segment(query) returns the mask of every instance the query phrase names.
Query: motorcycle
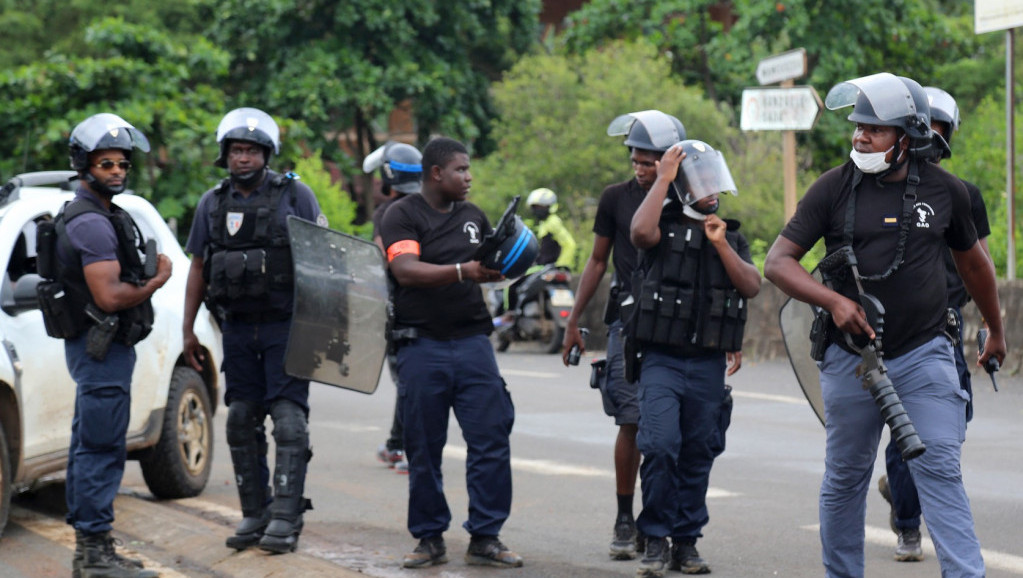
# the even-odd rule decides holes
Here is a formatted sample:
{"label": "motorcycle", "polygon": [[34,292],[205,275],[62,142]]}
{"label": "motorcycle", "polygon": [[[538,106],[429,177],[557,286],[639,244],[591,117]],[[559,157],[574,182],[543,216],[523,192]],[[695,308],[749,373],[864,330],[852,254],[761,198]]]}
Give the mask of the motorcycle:
{"label": "motorcycle", "polygon": [[[504,353],[514,341],[538,341],[544,344],[546,353],[560,352],[568,318],[575,303],[575,297],[570,285],[571,273],[568,269],[549,264],[541,266],[510,285],[504,290],[513,292],[512,306],[508,312],[495,314],[496,351]],[[503,304],[503,294],[494,290],[491,294],[492,311],[500,311]]]}

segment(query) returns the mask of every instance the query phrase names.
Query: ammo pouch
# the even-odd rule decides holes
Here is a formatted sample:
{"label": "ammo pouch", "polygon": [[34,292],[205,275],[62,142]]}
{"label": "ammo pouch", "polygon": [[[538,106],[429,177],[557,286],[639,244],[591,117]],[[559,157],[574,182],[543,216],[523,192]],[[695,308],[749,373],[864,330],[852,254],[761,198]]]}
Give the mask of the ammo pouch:
{"label": "ammo pouch", "polygon": [[662,259],[662,280],[673,284],[692,283],[697,277],[705,235],[701,228],[676,223],[672,223],[665,228],[667,238],[662,240],[662,247],[660,251],[660,259]]}
{"label": "ammo pouch", "polygon": [[703,325],[697,332],[698,337],[697,346],[724,351],[741,351],[745,324],[747,317],[746,303],[744,298],[734,289],[711,288],[708,293],[708,298],[705,304],[706,308],[701,317]]}
{"label": "ammo pouch", "polygon": [[634,321],[635,326],[634,337],[639,342],[663,345],[680,346],[687,344],[691,334],[694,291],[692,287],[673,286],[660,283],[655,280],[646,280],[640,285],[638,303]]}
{"label": "ammo pouch", "polygon": [[216,303],[246,297],[257,298],[269,296],[269,276],[267,268],[267,251],[263,248],[253,248],[255,249],[220,251],[213,253],[210,258],[209,287],[210,296]]}
{"label": "ammo pouch", "polygon": [[36,237],[37,249],[36,270],[39,275],[46,279],[56,279],[58,275],[58,266],[56,261],[57,243],[56,223],[50,219],[46,221],[42,221],[37,224]]}
{"label": "ammo pouch", "polygon": [[43,281],[37,287],[37,294],[47,335],[59,339],[68,339],[76,337],[85,329],[80,312],[75,311],[70,295],[65,289],[63,283],[56,281]]}

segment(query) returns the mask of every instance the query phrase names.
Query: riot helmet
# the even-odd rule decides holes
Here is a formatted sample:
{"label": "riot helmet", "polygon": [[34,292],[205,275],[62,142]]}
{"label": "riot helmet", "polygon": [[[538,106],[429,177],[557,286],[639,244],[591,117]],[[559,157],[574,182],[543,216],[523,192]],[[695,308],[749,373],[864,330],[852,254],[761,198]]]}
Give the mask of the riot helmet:
{"label": "riot helmet", "polygon": [[363,165],[364,172],[370,173],[379,168],[384,187],[406,194],[421,192],[423,175],[422,164],[422,154],[413,146],[399,142],[389,141],[365,157]]}
{"label": "riot helmet", "polygon": [[89,117],[74,128],[69,139],[69,157],[71,168],[78,172],[79,176],[89,184],[91,188],[102,194],[111,195],[123,192],[125,186],[109,187],[99,182],[90,171],[89,154],[95,151],[114,149],[121,150],[127,160],[131,160],[133,148],[138,148],[146,153],[151,149],[148,140],[142,132],[117,115],[110,113],[100,113]]}
{"label": "riot helmet", "polygon": [[683,206],[684,213],[691,218],[702,220],[709,214],[715,213],[720,206],[716,201],[711,207],[703,209],[696,206],[700,200],[714,195],[725,193],[737,195],[737,189],[723,154],[701,140],[686,140],[679,143],[686,156],[681,162],[673,186],[676,193]]}
{"label": "riot helmet", "polygon": [[937,149],[934,158],[947,158],[951,157],[950,141],[953,133],[958,130],[960,122],[959,111],[956,101],[948,92],[936,87],[924,87],[930,107],[931,123],[941,123],[946,128],[942,136],[938,131],[934,131],[934,144]]}
{"label": "riot helmet", "polygon": [[539,252],[539,242],[534,234],[523,222],[520,217],[514,214],[512,226],[508,230],[504,239],[499,241],[495,249],[481,259],[482,266],[498,271],[507,278],[521,277],[534,262]]}
{"label": "riot helmet", "polygon": [[547,188],[539,188],[530,192],[527,198],[527,205],[535,218],[541,221],[545,220],[550,214],[556,212],[557,199],[557,195],[551,190]]}
{"label": "riot helmet", "polygon": [[854,109],[847,119],[853,122],[881,126],[891,126],[901,129],[910,140],[909,153],[917,155],[929,149],[931,143],[930,110],[926,93],[916,81],[906,77],[898,77],[886,72],[841,82],[830,90],[825,100],[826,106],[830,111],[852,105]]}
{"label": "riot helmet", "polygon": [[610,123],[607,130],[609,136],[626,136],[624,144],[632,149],[639,149],[662,153],[676,143],[686,139],[686,131],[680,120],[673,116],[657,110],[647,110],[620,115]]}
{"label": "riot helmet", "polygon": [[227,168],[227,151],[231,141],[245,141],[254,143],[262,147],[264,151],[264,164],[268,166],[271,155],[280,153],[280,132],[277,124],[268,114],[258,109],[245,107],[232,110],[225,115],[218,126],[216,138],[219,145],[219,155],[214,162],[215,166]]}

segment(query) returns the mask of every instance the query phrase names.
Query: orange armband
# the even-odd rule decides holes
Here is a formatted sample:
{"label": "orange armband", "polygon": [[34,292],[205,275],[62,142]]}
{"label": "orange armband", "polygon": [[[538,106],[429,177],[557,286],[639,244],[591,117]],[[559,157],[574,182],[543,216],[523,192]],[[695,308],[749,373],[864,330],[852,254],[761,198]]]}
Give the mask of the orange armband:
{"label": "orange armband", "polygon": [[414,240],[404,240],[393,243],[387,248],[387,258],[389,264],[391,262],[397,257],[404,254],[409,254],[420,255],[420,243]]}

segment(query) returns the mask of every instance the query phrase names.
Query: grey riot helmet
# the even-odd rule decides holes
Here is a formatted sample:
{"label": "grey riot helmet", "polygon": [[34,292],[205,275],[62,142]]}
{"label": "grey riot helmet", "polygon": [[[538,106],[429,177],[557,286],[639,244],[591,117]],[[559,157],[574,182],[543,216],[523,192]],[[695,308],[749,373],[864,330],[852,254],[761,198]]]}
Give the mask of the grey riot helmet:
{"label": "grey riot helmet", "polygon": [[958,130],[960,122],[959,112],[956,100],[947,92],[937,87],[924,87],[930,107],[931,117],[931,122],[944,124],[945,134],[941,135],[938,131],[934,131],[934,142],[936,149],[935,158],[949,158],[951,154],[950,143],[953,133]]}
{"label": "grey riot helmet", "polygon": [[930,148],[932,133],[930,126],[930,110],[926,93],[916,81],[906,77],[900,77],[884,72],[839,83],[830,90],[825,100],[826,107],[831,110],[853,105],[853,111],[847,118],[852,122],[881,126],[892,126],[903,130],[910,140],[909,154],[919,155]]}
{"label": "grey riot helmet", "polygon": [[673,186],[687,216],[701,221],[708,214],[715,213],[719,206],[718,202],[708,209],[700,209],[695,206],[699,201],[709,196],[727,193],[737,196],[737,189],[723,154],[701,140],[685,140],[678,144],[686,155],[680,164]]}
{"label": "grey riot helmet", "polygon": [[264,151],[264,164],[268,166],[271,155],[280,153],[280,132],[277,124],[270,115],[258,109],[243,107],[228,112],[219,123],[216,138],[219,145],[219,155],[213,165],[223,168],[227,167],[227,151],[231,141],[245,141],[254,143],[262,147]]}
{"label": "grey riot helmet", "polygon": [[417,193],[421,192],[423,176],[422,163],[422,154],[414,147],[404,143],[389,141],[365,157],[363,164],[363,172],[370,173],[379,168],[384,186],[404,194]]}
{"label": "grey riot helmet", "polygon": [[609,124],[607,131],[608,136],[626,136],[624,144],[632,149],[639,149],[663,153],[676,143],[686,139],[686,131],[681,121],[675,117],[657,110],[647,110],[622,115],[616,118]]}
{"label": "grey riot helmet", "polygon": [[79,177],[86,181],[96,192],[111,195],[123,192],[125,186],[109,187],[102,184],[91,174],[89,164],[89,154],[94,151],[114,149],[121,150],[127,160],[131,159],[133,149],[137,148],[145,152],[150,151],[150,145],[144,134],[119,116],[111,113],[101,113],[88,117],[74,128],[69,139],[69,157],[71,168],[79,173]]}

